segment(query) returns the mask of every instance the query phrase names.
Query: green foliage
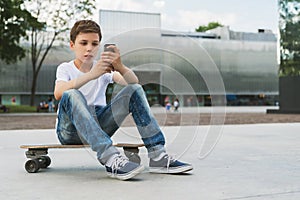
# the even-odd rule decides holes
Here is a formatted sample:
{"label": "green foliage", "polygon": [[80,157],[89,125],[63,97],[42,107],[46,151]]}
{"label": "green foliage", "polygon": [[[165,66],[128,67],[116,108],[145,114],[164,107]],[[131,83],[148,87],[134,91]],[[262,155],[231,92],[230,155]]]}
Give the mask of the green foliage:
{"label": "green foliage", "polygon": [[[39,27],[33,26],[29,34],[30,36],[30,51],[32,67],[32,78],[33,76],[31,87],[31,99],[30,104],[34,106],[34,99],[37,83],[39,73],[48,54],[51,49],[56,41],[63,40],[60,34],[66,32],[73,24],[73,23],[79,19],[85,19],[92,15],[95,8],[95,0],[25,0],[25,6],[28,11],[41,22],[45,23],[45,29],[40,29]],[[66,37],[65,40],[69,40]]]}
{"label": "green foliage", "polygon": [[280,61],[279,76],[299,76],[300,74],[300,19],[300,0],[278,0],[279,7],[280,19],[279,18],[280,40]]}
{"label": "green foliage", "polygon": [[59,35],[62,33],[67,31],[77,19],[85,19],[92,15],[94,11],[96,2],[93,0],[0,0],[0,59],[5,61],[7,63],[13,63],[25,56],[25,49],[19,46],[19,44],[22,37],[29,40],[30,49],[29,49],[32,67],[31,99],[30,105],[34,105],[34,99],[39,72],[43,65],[43,63],[54,44],[54,42],[60,39]]}
{"label": "green foliage", "polygon": [[219,27],[223,27],[223,25],[218,22],[211,22],[206,26],[200,26],[194,30],[197,32],[203,32]]}
{"label": "green foliage", "polygon": [[[73,24],[73,23],[79,19],[84,19],[89,17],[93,14],[95,7],[95,0],[37,0],[25,0],[25,6],[28,11],[41,22],[44,22],[46,25],[46,30],[42,30],[55,33],[57,35],[68,30]],[[41,35],[42,31],[37,34]]]}
{"label": "green foliage", "polygon": [[[8,109],[10,114],[11,113],[28,113],[37,112],[37,107],[33,106],[23,105],[9,105],[5,107],[9,108]],[[2,113],[4,113],[0,111],[0,115]]]}
{"label": "green foliage", "polygon": [[17,62],[17,61],[25,56],[25,49],[20,46],[20,41],[22,38],[26,39],[27,37],[26,31],[29,30],[32,25],[36,25],[40,26],[42,25],[38,23],[36,18],[32,17],[30,13],[26,10],[21,8],[24,2],[23,0],[1,0],[0,3],[0,59],[8,64]]}

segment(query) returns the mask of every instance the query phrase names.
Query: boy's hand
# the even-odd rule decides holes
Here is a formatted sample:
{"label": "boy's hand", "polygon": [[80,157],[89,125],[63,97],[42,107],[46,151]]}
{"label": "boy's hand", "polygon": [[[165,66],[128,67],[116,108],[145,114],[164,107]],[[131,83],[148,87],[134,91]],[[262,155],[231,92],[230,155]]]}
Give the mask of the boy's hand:
{"label": "boy's hand", "polygon": [[134,72],[124,65],[123,64],[120,57],[120,52],[118,48],[114,45],[110,45],[105,47],[107,48],[105,49],[109,49],[109,51],[104,51],[101,55],[101,60],[102,58],[104,63],[105,62],[111,66],[113,71],[115,70],[116,71],[120,73],[114,73],[113,80],[114,78],[114,81],[122,85],[125,85],[131,83],[138,83],[138,79]]}
{"label": "boy's hand", "polygon": [[112,65],[114,71],[119,71],[124,67],[121,61],[119,49],[114,45],[111,45],[106,48],[111,49],[111,51],[106,51],[102,52],[101,57],[102,59],[103,57],[103,61],[108,63]]}
{"label": "boy's hand", "polygon": [[91,75],[93,79],[95,79],[106,73],[111,73],[113,70],[113,66],[109,63],[105,57],[101,55],[101,57],[96,64],[96,65],[93,66],[90,72]]}

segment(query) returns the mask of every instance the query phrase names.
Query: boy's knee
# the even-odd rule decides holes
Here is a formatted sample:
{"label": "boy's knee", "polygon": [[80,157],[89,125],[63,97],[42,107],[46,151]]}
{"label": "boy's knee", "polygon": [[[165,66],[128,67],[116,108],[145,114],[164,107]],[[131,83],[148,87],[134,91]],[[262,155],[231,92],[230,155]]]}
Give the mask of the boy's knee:
{"label": "boy's knee", "polygon": [[138,92],[139,91],[143,91],[143,89],[141,85],[139,84],[130,84],[126,86],[127,90],[131,91],[131,93]]}
{"label": "boy's knee", "polygon": [[65,91],[64,90],[62,97],[67,97],[68,98],[73,97],[77,98],[75,97],[82,96],[81,92],[75,89],[70,89]]}
{"label": "boy's knee", "polygon": [[130,84],[126,86],[125,93],[131,97],[134,95],[142,96],[144,95],[144,91],[141,85],[139,84]]}
{"label": "boy's knee", "polygon": [[62,96],[62,100],[74,102],[72,101],[85,101],[85,99],[82,93],[78,90],[74,89],[72,89],[64,91],[63,95]]}

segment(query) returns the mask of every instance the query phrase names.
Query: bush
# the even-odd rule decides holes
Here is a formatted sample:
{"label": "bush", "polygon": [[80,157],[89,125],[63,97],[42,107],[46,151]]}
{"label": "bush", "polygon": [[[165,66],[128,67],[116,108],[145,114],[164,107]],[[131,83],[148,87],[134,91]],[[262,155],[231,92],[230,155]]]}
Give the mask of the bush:
{"label": "bush", "polygon": [[[6,106],[8,109],[8,113],[21,113],[36,112],[36,110],[37,110],[35,106],[21,105],[6,105]],[[0,113],[4,113],[2,112],[0,111]]]}

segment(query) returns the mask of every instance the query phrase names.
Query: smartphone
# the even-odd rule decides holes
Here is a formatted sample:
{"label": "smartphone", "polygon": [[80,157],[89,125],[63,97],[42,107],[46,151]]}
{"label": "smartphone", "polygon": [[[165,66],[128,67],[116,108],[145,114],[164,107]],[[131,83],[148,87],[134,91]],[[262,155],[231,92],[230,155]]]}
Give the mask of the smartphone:
{"label": "smartphone", "polygon": [[107,47],[112,45],[117,46],[114,44],[105,44],[104,47],[104,51],[107,52],[107,51],[114,52],[114,49],[110,48]]}
{"label": "smartphone", "polygon": [[[115,46],[116,46],[116,45],[112,43],[107,43],[109,44],[105,44],[104,47],[104,52],[114,52],[114,49],[110,48],[107,47],[113,45]],[[112,71],[114,71],[113,65],[111,64],[110,66],[112,67]]]}

